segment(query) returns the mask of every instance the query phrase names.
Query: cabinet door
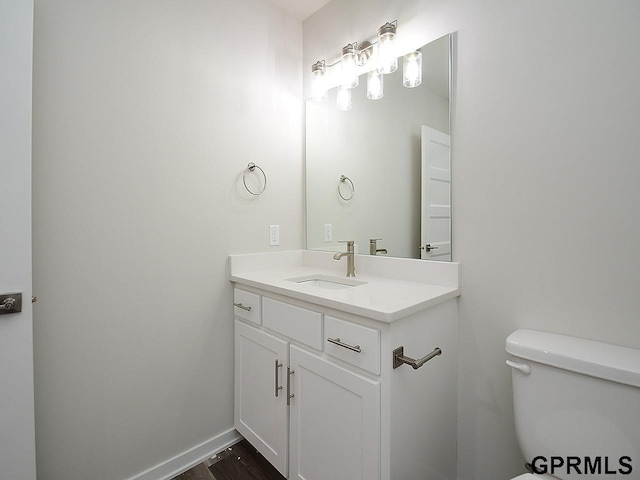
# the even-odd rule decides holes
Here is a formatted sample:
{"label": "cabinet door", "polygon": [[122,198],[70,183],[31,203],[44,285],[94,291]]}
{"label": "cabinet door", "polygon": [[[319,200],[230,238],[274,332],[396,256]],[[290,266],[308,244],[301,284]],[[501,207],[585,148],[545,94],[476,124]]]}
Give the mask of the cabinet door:
{"label": "cabinet door", "polygon": [[[280,339],[248,325],[236,319],[235,324],[235,386],[234,415],[235,427],[282,475],[287,476],[288,456],[288,433],[286,387],[286,374],[288,362],[288,342]],[[278,386],[282,387],[284,381],[284,387],[277,390]]]}
{"label": "cabinet door", "polygon": [[379,480],[380,418],[380,383],[374,381],[336,365],[292,345],[290,349],[290,365],[294,373],[291,377],[292,393],[290,412],[290,478],[302,480]]}

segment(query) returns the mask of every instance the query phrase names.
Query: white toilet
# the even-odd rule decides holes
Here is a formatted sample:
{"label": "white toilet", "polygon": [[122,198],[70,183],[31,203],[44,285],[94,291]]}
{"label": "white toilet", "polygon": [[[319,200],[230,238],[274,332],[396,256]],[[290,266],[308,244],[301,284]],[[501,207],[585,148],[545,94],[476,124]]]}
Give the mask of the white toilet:
{"label": "white toilet", "polygon": [[506,339],[506,351],[513,356],[507,363],[512,369],[515,426],[519,445],[527,463],[539,474],[518,475],[517,480],[534,479],[617,479],[640,480],[640,350],[566,336],[531,330],[517,330]]}

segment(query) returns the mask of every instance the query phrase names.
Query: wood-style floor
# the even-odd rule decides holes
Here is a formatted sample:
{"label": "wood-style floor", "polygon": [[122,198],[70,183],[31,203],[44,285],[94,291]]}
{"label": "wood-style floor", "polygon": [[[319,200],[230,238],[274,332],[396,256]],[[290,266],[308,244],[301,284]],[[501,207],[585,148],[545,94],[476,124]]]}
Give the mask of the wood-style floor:
{"label": "wood-style floor", "polygon": [[249,442],[243,440],[214,457],[200,464],[173,479],[174,480],[285,480],[274,467],[265,460]]}

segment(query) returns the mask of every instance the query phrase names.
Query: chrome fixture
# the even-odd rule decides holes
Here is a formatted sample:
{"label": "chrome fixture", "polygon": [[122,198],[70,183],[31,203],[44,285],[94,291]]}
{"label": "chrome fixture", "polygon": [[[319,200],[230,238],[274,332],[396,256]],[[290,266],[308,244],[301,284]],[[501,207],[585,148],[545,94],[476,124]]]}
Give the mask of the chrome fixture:
{"label": "chrome fixture", "polygon": [[[338,188],[338,193],[340,197],[345,201],[350,201],[353,197],[355,192],[355,188],[352,180],[348,177],[342,174],[339,179]],[[342,191],[340,186],[344,184],[349,186],[349,190],[345,195]]]}
{"label": "chrome fixture", "polygon": [[252,309],[252,307],[250,306],[245,306],[241,303],[236,303],[234,302],[233,304],[234,306],[242,309],[247,311],[251,311]]}
{"label": "chrome fixture", "polygon": [[410,357],[404,356],[404,347],[402,346],[393,350],[393,368],[395,369],[399,367],[404,364],[412,365],[413,369],[417,369],[433,358],[442,354],[442,350],[438,347],[437,347],[430,353],[423,357],[419,359],[414,359]]}
{"label": "chrome fixture", "polygon": [[347,272],[346,277],[355,277],[354,252],[354,241],[342,241],[340,243],[347,243],[347,252],[343,252],[337,253],[333,256],[334,260],[340,260],[343,256],[347,256]]}
{"label": "chrome fixture", "polygon": [[376,255],[379,253],[384,254],[388,254],[387,249],[378,249],[377,246],[377,241],[383,240],[380,238],[376,238],[378,239],[370,239],[370,255]]}
{"label": "chrome fixture", "polygon": [[291,399],[295,396],[291,391],[291,376],[296,372],[289,367],[287,367],[287,406],[290,406]]}
{"label": "chrome fixture", "polygon": [[[266,174],[263,169],[251,161],[247,166],[243,173],[242,177],[244,186],[247,191],[252,195],[256,196],[260,196],[265,191],[267,184],[267,179]],[[260,171],[263,178],[262,186],[260,190],[255,191],[250,188],[247,184],[247,173],[255,173],[256,169]]]}
{"label": "chrome fixture", "polygon": [[[340,58],[331,64],[327,64],[325,60],[318,61],[312,65],[312,100],[321,101],[327,97],[328,84],[327,79],[327,68],[333,67],[339,64],[341,69],[341,76],[333,85],[339,84],[341,88],[338,94],[337,107],[344,111],[351,109],[351,94],[347,91],[358,86],[360,74],[367,73],[367,98],[374,100],[383,98],[384,74],[396,72],[398,65],[398,58],[396,48],[397,26],[397,19],[379,27],[377,37],[374,42],[366,40],[360,43],[350,43],[342,48]],[[405,71],[403,78],[403,85],[410,88],[420,85],[422,73],[421,53],[417,51],[406,55],[403,61],[403,67]]]}
{"label": "chrome fixture", "polygon": [[279,394],[279,391],[283,389],[283,387],[279,385],[279,376],[278,378],[279,369],[284,365],[277,360],[279,359],[275,359],[275,397],[277,398]]}
{"label": "chrome fixture", "polygon": [[334,344],[347,349],[353,351],[357,353],[361,353],[362,351],[360,345],[352,345],[342,342],[339,337],[335,338],[327,338],[327,341]]}

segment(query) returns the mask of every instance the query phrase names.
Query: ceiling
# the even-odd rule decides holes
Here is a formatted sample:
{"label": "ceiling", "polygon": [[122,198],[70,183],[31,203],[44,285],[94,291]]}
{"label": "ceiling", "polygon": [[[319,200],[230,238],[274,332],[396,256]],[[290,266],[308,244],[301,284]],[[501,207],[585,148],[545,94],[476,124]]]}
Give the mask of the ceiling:
{"label": "ceiling", "polygon": [[328,3],[331,0],[268,0],[273,4],[292,15],[296,18],[302,21]]}

